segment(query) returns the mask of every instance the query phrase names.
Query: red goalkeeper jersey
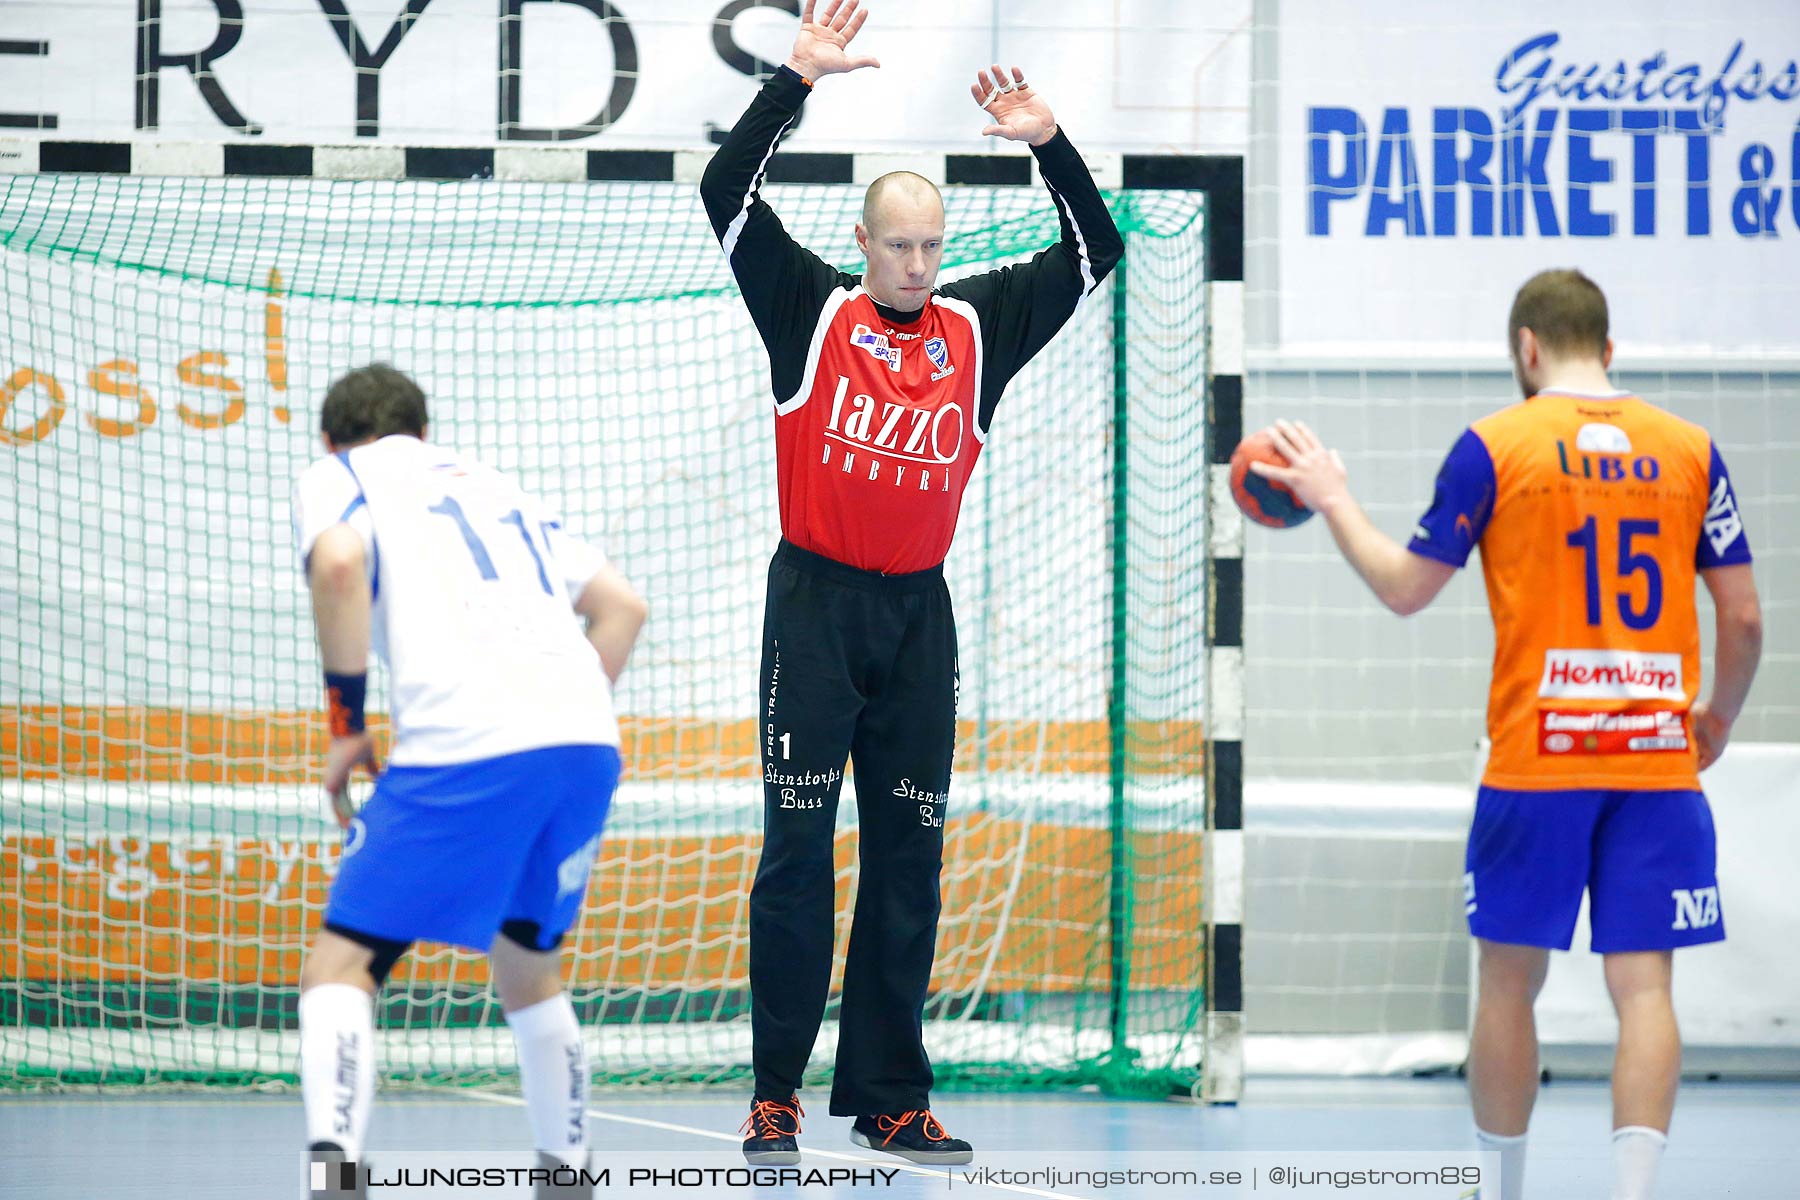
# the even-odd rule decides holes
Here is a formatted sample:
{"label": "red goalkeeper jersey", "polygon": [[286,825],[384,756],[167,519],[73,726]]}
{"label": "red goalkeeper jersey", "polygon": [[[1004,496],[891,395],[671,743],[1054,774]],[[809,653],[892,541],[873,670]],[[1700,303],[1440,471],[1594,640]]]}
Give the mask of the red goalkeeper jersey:
{"label": "red goalkeeper jersey", "polygon": [[1006,384],[1066,322],[1122,255],[1123,243],[1085,164],[1062,133],[1034,151],[1060,218],[1062,238],[1028,262],[959,280],[936,290],[918,313],[901,313],[872,300],[854,276],[835,270],[792,239],[760,194],[763,173],[810,89],[785,69],[766,84],[708,166],[701,197],[771,359],[782,534],[797,546],[859,568],[895,574],[929,569],[944,561],[952,541],[961,502]]}

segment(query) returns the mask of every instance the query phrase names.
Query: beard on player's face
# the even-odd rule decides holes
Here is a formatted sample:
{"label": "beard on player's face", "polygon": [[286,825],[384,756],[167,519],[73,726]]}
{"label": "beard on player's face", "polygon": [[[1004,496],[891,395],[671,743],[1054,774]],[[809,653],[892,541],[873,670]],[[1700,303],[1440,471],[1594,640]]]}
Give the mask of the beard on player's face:
{"label": "beard on player's face", "polygon": [[[1526,337],[1529,331],[1521,329],[1514,334],[1510,348],[1510,356],[1516,381],[1525,399],[1529,400],[1536,395],[1543,383],[1543,365],[1539,345],[1534,336]],[[1536,369],[1526,361],[1528,356],[1536,361]]]}
{"label": "beard on player's face", "polygon": [[1512,357],[1513,372],[1516,381],[1525,399],[1531,399],[1536,393],[1536,387],[1529,381],[1526,368],[1515,351]]}

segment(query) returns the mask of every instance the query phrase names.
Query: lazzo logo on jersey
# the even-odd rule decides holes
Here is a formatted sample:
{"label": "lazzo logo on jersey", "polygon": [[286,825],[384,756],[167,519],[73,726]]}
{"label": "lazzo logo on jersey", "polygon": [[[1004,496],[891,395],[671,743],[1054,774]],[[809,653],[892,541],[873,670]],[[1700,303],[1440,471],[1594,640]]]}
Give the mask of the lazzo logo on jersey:
{"label": "lazzo logo on jersey", "polygon": [[886,335],[873,332],[868,326],[859,323],[854,326],[850,336],[851,345],[865,350],[876,359],[887,363],[891,371],[897,372],[901,370],[901,352],[899,347],[890,345]]}
{"label": "lazzo logo on jersey", "polygon": [[850,394],[848,378],[840,374],[825,432],[827,437],[865,447],[891,457],[934,465],[955,463],[960,456],[967,424],[961,406],[953,402],[936,408],[918,407],[892,400],[882,401],[878,412],[876,399],[865,393]]}
{"label": "lazzo logo on jersey", "polygon": [[928,358],[937,371],[931,376],[931,381],[938,381],[954,373],[955,367],[949,363],[947,340],[941,337],[934,337],[925,341],[924,346]]}
{"label": "lazzo logo on jersey", "polygon": [[1684,930],[1705,928],[1717,925],[1721,918],[1718,890],[1715,886],[1693,889],[1673,889],[1671,895],[1675,905],[1675,918],[1670,928],[1676,930]]}
{"label": "lazzo logo on jersey", "polygon": [[1685,699],[1681,655],[1673,653],[1640,653],[1606,650],[1552,649],[1546,652],[1544,672],[1538,693],[1540,697],[1567,699]]}
{"label": "lazzo logo on jersey", "polygon": [[1726,549],[1742,535],[1743,528],[1729,480],[1721,477],[1710,498],[1703,528],[1715,555],[1722,555]]}

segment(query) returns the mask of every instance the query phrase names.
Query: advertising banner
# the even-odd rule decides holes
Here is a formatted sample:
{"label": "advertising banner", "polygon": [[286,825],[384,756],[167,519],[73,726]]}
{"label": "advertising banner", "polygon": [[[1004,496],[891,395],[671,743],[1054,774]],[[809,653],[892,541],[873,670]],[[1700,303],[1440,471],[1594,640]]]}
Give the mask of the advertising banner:
{"label": "advertising banner", "polygon": [[[718,140],[750,100],[756,75],[781,64],[794,40],[803,0],[361,0],[121,0],[81,5],[59,0],[12,0],[0,7],[0,132],[35,129],[47,137],[89,139],[133,136],[317,144],[497,145],[566,142],[589,148],[698,148]],[[827,82],[790,139],[789,148],[824,152],[982,152],[984,120],[969,96],[977,70],[996,62],[1021,65],[1085,152],[1242,152],[1247,126],[1250,0],[1196,6],[1181,0],[1133,0],[1112,4],[1051,0],[1026,5],[940,0],[873,0],[855,48],[880,59],[881,67]]]}
{"label": "advertising banner", "polygon": [[1628,356],[1792,354],[1800,349],[1800,326],[1793,319],[1800,273],[1800,12],[1789,0],[1754,0],[1713,7],[1603,0],[1577,6],[1536,1],[1475,11],[1457,5],[1454,19],[1372,0],[1282,4],[1279,32],[1279,345],[1284,354],[1498,353],[1511,296],[1523,279],[1548,266],[1578,266],[1600,282],[1612,303],[1614,336]]}

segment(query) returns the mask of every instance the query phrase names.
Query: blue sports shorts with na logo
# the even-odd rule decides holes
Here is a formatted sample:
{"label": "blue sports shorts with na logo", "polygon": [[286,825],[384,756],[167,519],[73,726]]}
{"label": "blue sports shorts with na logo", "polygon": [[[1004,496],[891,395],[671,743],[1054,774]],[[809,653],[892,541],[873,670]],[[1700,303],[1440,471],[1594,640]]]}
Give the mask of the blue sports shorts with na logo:
{"label": "blue sports shorts with na logo", "polygon": [[1584,892],[1589,896],[1591,949],[1597,953],[1665,950],[1724,940],[1725,932],[1717,880],[1715,831],[1709,806],[1702,792],[1598,790],[1516,791],[1481,787],[1466,851],[1465,899],[1470,932],[1482,940],[1569,950]]}

